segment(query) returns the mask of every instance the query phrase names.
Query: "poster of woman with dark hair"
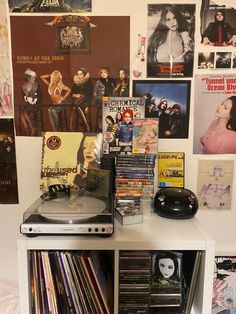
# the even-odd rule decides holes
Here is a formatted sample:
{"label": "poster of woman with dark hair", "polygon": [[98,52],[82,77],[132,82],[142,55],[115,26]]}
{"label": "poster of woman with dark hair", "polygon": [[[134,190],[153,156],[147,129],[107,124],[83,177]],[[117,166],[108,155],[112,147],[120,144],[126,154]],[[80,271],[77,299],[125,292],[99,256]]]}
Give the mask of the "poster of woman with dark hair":
{"label": "poster of woman with dark hair", "polygon": [[148,36],[147,59],[147,77],[191,77],[193,73],[194,34],[195,28],[195,5],[190,5],[150,4],[148,7]]}

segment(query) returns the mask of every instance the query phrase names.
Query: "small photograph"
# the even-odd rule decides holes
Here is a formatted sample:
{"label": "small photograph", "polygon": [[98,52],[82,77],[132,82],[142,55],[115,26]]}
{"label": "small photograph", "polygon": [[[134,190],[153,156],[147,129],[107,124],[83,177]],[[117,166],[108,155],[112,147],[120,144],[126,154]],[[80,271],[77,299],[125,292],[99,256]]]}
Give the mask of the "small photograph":
{"label": "small photograph", "polygon": [[80,0],[76,1],[72,0],[20,0],[8,0],[9,7],[9,11],[15,13],[29,13],[38,12],[43,13],[43,12],[47,13],[52,12],[74,12],[80,13],[87,12],[91,12],[92,8],[92,0]]}
{"label": "small photograph", "polygon": [[212,305],[212,314],[231,313],[236,313],[236,275],[235,271],[236,267],[236,256],[216,256],[215,259],[214,282],[213,282]]}
{"label": "small photograph", "polygon": [[137,154],[156,154],[158,149],[158,118],[146,118],[144,119],[134,119],[133,123],[132,152],[132,153]]}
{"label": "small photograph", "polygon": [[232,55],[232,68],[236,68],[236,53],[235,51]]}
{"label": "small photograph", "polygon": [[231,59],[232,53],[230,52],[216,52],[216,62],[215,67],[218,68],[231,68]]}
{"label": "small photograph", "polygon": [[214,52],[200,52],[198,55],[198,69],[214,69],[214,66],[215,56]]}
{"label": "small photograph", "polygon": [[145,118],[159,118],[159,129],[158,138],[188,138],[189,120],[190,92],[190,81],[178,81],[170,80],[166,81],[162,80],[155,81],[151,80],[133,80],[133,96],[142,97],[145,99]]}

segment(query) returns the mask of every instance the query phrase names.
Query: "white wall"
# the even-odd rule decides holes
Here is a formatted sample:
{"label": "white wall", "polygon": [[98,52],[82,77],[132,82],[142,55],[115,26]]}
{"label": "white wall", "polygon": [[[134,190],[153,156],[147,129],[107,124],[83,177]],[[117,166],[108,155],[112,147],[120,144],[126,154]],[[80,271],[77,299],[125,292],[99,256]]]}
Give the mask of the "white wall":
{"label": "white wall", "polygon": [[[16,137],[17,168],[18,172],[19,205],[0,205],[0,248],[1,252],[0,267],[0,278],[13,280],[17,280],[17,267],[16,240],[20,236],[19,227],[22,222],[24,212],[40,195],[39,187],[41,154],[41,138],[29,137]],[[132,68],[132,59],[134,55],[137,44],[137,33],[145,35],[147,27],[147,3],[160,3],[160,1],[146,0],[93,0],[93,15],[131,15],[131,44],[130,63]],[[233,189],[233,202],[231,211],[198,211],[197,216],[206,228],[217,240],[216,247],[218,253],[223,253],[236,254],[236,243],[234,233],[234,221],[236,221],[236,180]],[[190,128],[189,139],[179,140],[159,140],[159,151],[184,151],[186,154],[186,187],[196,192],[197,167],[199,158],[206,158],[205,156],[192,154],[193,136],[193,111],[194,107],[193,94],[194,89],[192,88],[190,118]],[[200,28],[200,21],[199,17],[201,0],[194,1],[186,1],[186,3],[196,3],[196,43],[200,42],[198,31]],[[216,159],[235,159],[235,155],[221,156],[211,156]],[[182,3],[182,1],[162,1],[165,3]],[[145,79],[145,74],[138,79]],[[194,86],[194,78],[191,85]],[[234,177],[236,178],[235,172]]]}

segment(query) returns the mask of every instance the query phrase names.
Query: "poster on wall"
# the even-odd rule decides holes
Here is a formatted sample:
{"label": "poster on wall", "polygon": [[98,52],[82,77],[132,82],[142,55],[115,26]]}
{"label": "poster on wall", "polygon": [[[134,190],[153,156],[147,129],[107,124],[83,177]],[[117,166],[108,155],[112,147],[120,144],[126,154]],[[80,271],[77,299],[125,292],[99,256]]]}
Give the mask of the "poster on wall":
{"label": "poster on wall", "polygon": [[166,80],[133,80],[133,96],[140,97],[144,97],[145,101],[145,118],[159,118],[159,129],[158,138],[188,138],[189,122],[190,93],[190,88],[191,82],[187,80],[176,81],[172,80],[164,81]]}
{"label": "poster on wall", "polygon": [[13,115],[12,97],[11,76],[11,71],[9,51],[8,31],[7,14],[7,5],[5,0],[0,0],[0,117],[12,117]]}
{"label": "poster on wall", "polygon": [[77,13],[90,12],[92,8],[92,0],[37,0],[8,0],[9,8],[10,12],[24,13],[43,12],[73,12]]}
{"label": "poster on wall", "polygon": [[16,162],[15,147],[15,140],[13,119],[6,119],[1,118],[0,121],[0,204],[18,204],[18,197],[17,176]]}
{"label": "poster on wall", "polygon": [[232,0],[225,1],[221,0],[202,0],[200,18],[200,34],[198,48],[198,69],[203,70],[207,69],[214,70],[222,69],[226,71],[235,67],[234,63],[234,55],[236,48],[236,3]]}
{"label": "poster on wall", "polygon": [[236,126],[235,121],[236,99],[236,80],[235,75],[224,75],[219,74],[217,75],[196,75],[195,80],[195,91],[194,126],[193,153],[198,154],[236,154]]}
{"label": "poster on wall", "polygon": [[11,24],[14,88],[15,122],[17,135],[30,136],[40,136],[44,131],[101,132],[102,96],[129,96],[129,67],[130,45],[130,18],[126,16],[92,16],[92,17],[73,15],[49,16],[19,16],[12,15],[10,18]]}
{"label": "poster on wall", "polygon": [[199,209],[203,209],[220,210],[224,209],[228,210],[231,209],[232,188],[233,180],[233,176],[234,160],[199,160],[198,167],[198,175],[197,194],[199,205]]}
{"label": "poster on wall", "polygon": [[236,265],[236,256],[216,256],[215,259],[214,276],[212,296],[212,314],[231,313],[236,312],[236,275],[235,271]]}
{"label": "poster on wall", "polygon": [[202,0],[201,15],[201,41],[203,45],[217,47],[223,47],[236,46],[236,5],[235,1],[231,0],[226,1],[220,0]]}
{"label": "poster on wall", "polygon": [[177,4],[173,5],[169,4],[148,4],[148,28],[147,65],[147,77],[191,77],[193,73],[194,44],[195,24],[195,4]]}

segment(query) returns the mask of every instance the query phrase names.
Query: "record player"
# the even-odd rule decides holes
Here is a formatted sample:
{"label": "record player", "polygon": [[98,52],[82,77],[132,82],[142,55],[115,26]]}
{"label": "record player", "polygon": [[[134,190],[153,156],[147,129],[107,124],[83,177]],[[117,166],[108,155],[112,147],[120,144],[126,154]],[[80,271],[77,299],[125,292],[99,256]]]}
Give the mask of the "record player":
{"label": "record player", "polygon": [[86,190],[72,191],[64,185],[50,186],[49,191],[45,193],[28,208],[23,216],[23,222],[20,227],[20,232],[27,236],[50,235],[90,235],[108,236],[112,234],[114,229],[113,204],[113,196],[110,194],[103,195]]}

